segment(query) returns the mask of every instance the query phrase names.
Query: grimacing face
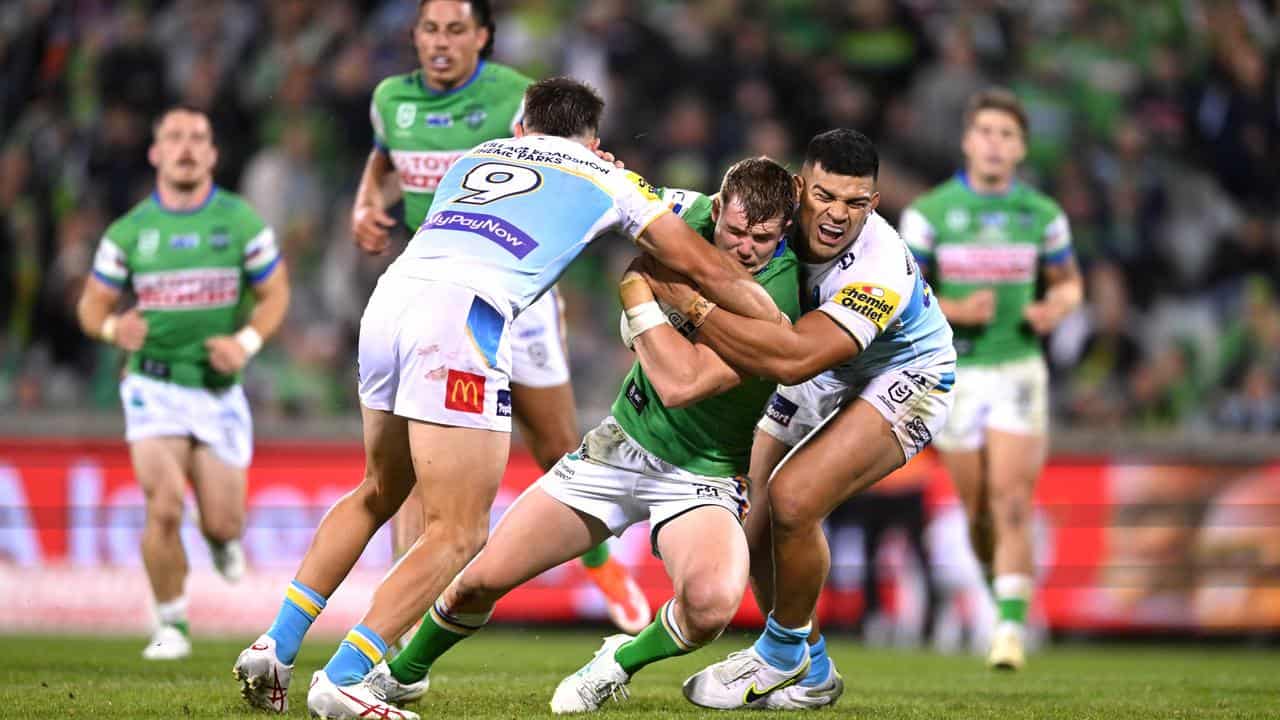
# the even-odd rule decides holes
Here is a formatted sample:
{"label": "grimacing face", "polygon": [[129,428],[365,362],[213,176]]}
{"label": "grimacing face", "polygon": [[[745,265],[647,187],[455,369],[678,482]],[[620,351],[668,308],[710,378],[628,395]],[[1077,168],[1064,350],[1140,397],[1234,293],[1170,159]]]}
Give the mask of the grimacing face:
{"label": "grimacing face", "polygon": [[1003,185],[1012,179],[1017,167],[1027,154],[1024,135],[1015,116],[1005,111],[996,109],[984,109],[977,112],[964,132],[962,147],[968,174],[979,178],[987,185]]}
{"label": "grimacing face", "polygon": [[880,197],[874,177],[842,175],[827,171],[819,162],[805,164],[796,180],[800,201],[798,216],[798,242],[794,249],[802,261],[815,264],[829,261],[841,255],[860,233],[869,215],[878,205]]}
{"label": "grimacing face", "polygon": [[209,121],[205,114],[184,110],[175,110],[166,114],[155,130],[152,144],[148,153],[148,159],[156,169],[159,182],[182,192],[189,192],[212,180],[212,171],[218,158]]}
{"label": "grimacing face", "polygon": [[788,224],[779,216],[748,226],[746,210],[736,196],[723,203],[721,196],[713,200],[712,217],[715,222],[714,239],[716,247],[728,253],[748,271],[754,273],[765,266],[776,251]]}
{"label": "grimacing face", "polygon": [[471,77],[480,60],[480,53],[489,39],[489,31],[478,22],[470,2],[455,0],[433,0],[422,7],[413,32],[413,41],[427,85],[437,91],[449,90],[458,86]]}

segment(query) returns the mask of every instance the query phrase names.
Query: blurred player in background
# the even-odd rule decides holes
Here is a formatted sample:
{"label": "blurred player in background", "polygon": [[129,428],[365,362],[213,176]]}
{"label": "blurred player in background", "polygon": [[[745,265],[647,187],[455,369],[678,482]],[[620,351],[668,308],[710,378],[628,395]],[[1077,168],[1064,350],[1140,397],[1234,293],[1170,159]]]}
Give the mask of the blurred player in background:
{"label": "blurred player in background", "polygon": [[272,627],[238,658],[234,668],[247,701],[256,706],[284,713],[293,660],[304,634],[378,529],[416,492],[426,519],[424,532],[381,583],[362,622],[350,631],[324,669],[311,676],[308,710],[323,717],[414,716],[388,707],[377,689],[361,681],[386,653],[386,638],[399,638],[487,541],[490,510],[508,459],[511,419],[512,320],[539,299],[587,244],[617,229],[673,268],[692,276],[717,302],[776,324],[783,320],[771,298],[738,264],[709,246],[681,221],[642,178],[597,158],[597,130],[604,103],[592,89],[565,77],[533,83],[525,93],[526,112],[512,139],[487,141],[461,157],[442,179],[427,220],[377,284],[362,318],[357,358],[367,463],[365,481],[335,504],[322,521]]}
{"label": "blurred player in background", "polygon": [[[756,597],[767,617],[765,631],[752,648],[740,651],[687,679],[685,697],[702,707],[797,709],[830,705],[840,697],[844,686],[811,619],[831,565],[823,528],[824,519],[847,498],[877,482],[923,449],[940,428],[950,408],[955,361],[951,332],[905,244],[890,225],[876,213],[878,156],[872,141],[857,131],[840,129],[818,134],[809,144],[801,174],[795,178],[800,200],[791,242],[802,264],[807,312],[791,327],[738,316],[723,308],[708,312],[698,336],[732,367],[781,382],[758,426],[751,458],[752,506],[747,529]],[[687,283],[650,277],[658,298],[687,313],[706,303]]]}
{"label": "blurred player in background", "polygon": [[[1047,457],[1048,375],[1040,343],[1082,301],[1082,281],[1072,250],[1068,220],[1055,201],[1014,178],[1018,165],[1025,158],[1028,128],[1025,109],[1010,91],[992,88],[971,97],[964,119],[964,171],[918,199],[901,215],[901,234],[936,284],[939,304],[954,328],[959,370],[954,409],[936,444],[968,514],[972,547],[993,580],[999,620],[987,661],[992,668],[1015,670],[1024,664],[1023,634],[1033,587],[1032,512],[1034,488]],[[1042,280],[1046,292],[1037,300],[1037,283]]]}
{"label": "blurred player in background", "polygon": [[[747,506],[745,478],[755,424],[774,388],[773,383],[739,374],[706,347],[683,341],[638,275],[623,281],[624,339],[639,359],[623,381],[609,416],[506,512],[488,544],[437,600],[409,647],[387,665],[379,665],[368,680],[392,703],[413,700],[425,693],[429,668],[443,653],[486,623],[496,602],[513,588],[572,557],[583,548],[642,521],[650,521],[652,547],[664,563],[675,589],[675,597],[661,608],[658,618],[636,636],[611,635],[589,663],[559,684],[550,703],[554,713],[594,712],[610,697],[625,696],[625,687],[638,670],[659,660],[687,653],[717,638],[740,605],[748,574],[747,546],[740,523]],[[781,239],[796,205],[791,173],[774,161],[757,157],[730,167],[715,200],[685,189],[663,191],[664,200],[698,233],[749,271],[791,320],[799,314],[798,264]],[[681,332],[693,332],[695,323],[684,322]]]}
{"label": "blurred player in background", "polygon": [[[352,230],[361,249],[374,254],[386,252],[395,222],[386,212],[395,199],[384,187],[392,174],[397,174],[404,203],[404,222],[412,234],[422,224],[442,176],[463,153],[486,140],[509,137],[521,118],[523,91],[532,81],[511,68],[489,61],[495,28],[488,0],[420,0],[417,21],[411,33],[421,69],[385,79],[375,89],[370,111],[376,146],[366,162],[353,210]],[[569,370],[560,296],[554,287],[517,318],[512,328],[513,372],[511,386],[514,417],[537,463],[545,472],[565,454],[575,449],[579,434]],[[607,544],[601,544],[582,556],[584,567],[605,596],[610,619],[624,631],[635,634],[648,623],[651,615],[646,599],[623,565],[610,557]],[[412,496],[393,522],[395,554],[402,555],[423,532],[422,509]]]}
{"label": "blurred player in background", "polygon": [[[240,371],[284,320],[290,289],[271,229],[241,197],[213,185],[212,172],[218,157],[209,120],[203,112],[177,107],[164,112],[154,126],[148,159],[156,169],[156,191],[108,227],[94,258],[93,269],[77,308],[83,332],[130,353],[121,391],[133,469],[146,497],[146,518],[141,551],[156,604],[158,627],[142,655],[147,659],[178,659],[191,654],[184,587],[188,566],[180,535],[187,481],[194,487],[201,529],[211,548],[215,568],[232,583],[243,575],[245,561],[239,539],[244,527],[246,469],[252,457],[252,420],[240,382]],[[137,295],[137,305],[124,313],[112,312],[126,289]],[[256,302],[246,324],[241,324],[250,292]]]}

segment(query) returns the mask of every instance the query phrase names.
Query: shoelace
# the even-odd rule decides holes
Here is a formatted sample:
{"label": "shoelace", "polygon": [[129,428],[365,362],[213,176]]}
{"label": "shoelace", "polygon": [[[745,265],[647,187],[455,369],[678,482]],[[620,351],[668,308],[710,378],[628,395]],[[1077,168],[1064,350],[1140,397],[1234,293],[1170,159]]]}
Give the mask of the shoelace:
{"label": "shoelace", "polygon": [[588,705],[598,705],[606,696],[616,702],[629,699],[629,691],[625,684],[619,683],[611,679],[601,678],[589,679],[579,691],[580,698]]}
{"label": "shoelace", "polygon": [[745,650],[740,650],[732,653],[714,669],[718,680],[726,684],[733,681],[747,676],[757,668],[759,663],[755,656]]}

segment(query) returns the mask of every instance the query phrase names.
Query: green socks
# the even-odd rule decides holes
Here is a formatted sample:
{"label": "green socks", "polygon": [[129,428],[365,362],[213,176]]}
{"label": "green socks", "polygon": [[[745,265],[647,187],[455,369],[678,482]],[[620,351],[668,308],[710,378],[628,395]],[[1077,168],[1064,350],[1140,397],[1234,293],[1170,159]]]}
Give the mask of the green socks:
{"label": "green socks", "polygon": [[660,660],[689,653],[697,647],[685,640],[674,619],[674,599],[669,601],[660,609],[652,623],[645,628],[633,639],[619,647],[615,654],[615,659],[627,674],[631,675],[647,665]]}
{"label": "green socks", "polygon": [[404,650],[394,657],[388,664],[391,674],[401,683],[410,684],[420,681],[426,676],[433,663],[457,643],[478,631],[488,620],[490,613],[468,614],[450,614],[442,610],[438,601],[424,617],[420,627]]}
{"label": "green socks", "polygon": [[610,559],[610,553],[607,542],[603,542],[580,556],[582,563],[588,568],[596,568],[605,564]]}
{"label": "green socks", "polygon": [[993,588],[998,610],[998,622],[1013,622],[1019,625],[1025,625],[1029,603],[1033,589],[1033,581],[1030,576],[1018,574],[1003,574],[996,577],[993,584]]}

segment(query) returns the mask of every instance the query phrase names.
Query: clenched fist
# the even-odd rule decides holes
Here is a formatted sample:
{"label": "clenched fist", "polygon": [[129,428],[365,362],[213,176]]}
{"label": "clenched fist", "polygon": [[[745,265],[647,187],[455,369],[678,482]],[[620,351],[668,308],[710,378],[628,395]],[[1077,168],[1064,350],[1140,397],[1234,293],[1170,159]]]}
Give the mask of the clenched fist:
{"label": "clenched fist", "polygon": [[387,251],[390,239],[390,230],[395,227],[396,221],[382,209],[369,206],[359,206],[354,209],[352,219],[352,230],[357,246],[367,253],[373,255],[381,255]]}

